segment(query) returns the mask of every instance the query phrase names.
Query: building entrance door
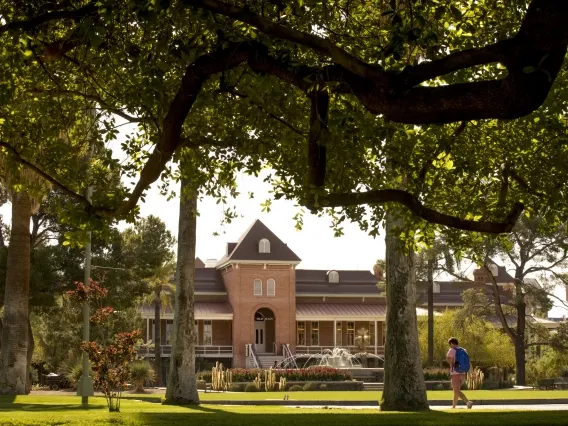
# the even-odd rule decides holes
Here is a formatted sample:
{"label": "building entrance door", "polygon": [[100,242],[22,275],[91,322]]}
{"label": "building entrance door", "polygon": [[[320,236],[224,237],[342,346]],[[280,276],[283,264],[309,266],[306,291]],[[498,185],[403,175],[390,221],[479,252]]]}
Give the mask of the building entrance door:
{"label": "building entrance door", "polygon": [[255,320],[255,343],[257,351],[257,352],[262,353],[266,352],[266,347],[265,342],[266,338],[265,333],[266,333],[265,326],[265,321],[263,320],[261,321]]}

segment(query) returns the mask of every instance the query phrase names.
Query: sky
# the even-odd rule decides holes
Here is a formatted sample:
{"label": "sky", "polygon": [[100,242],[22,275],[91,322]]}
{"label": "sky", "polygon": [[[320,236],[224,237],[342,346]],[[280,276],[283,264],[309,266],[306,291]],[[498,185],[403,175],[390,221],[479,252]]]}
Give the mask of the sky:
{"label": "sky", "polygon": [[[223,206],[210,197],[206,197],[198,203],[197,236],[196,254],[204,261],[208,259],[219,259],[225,254],[227,242],[235,242],[255,220],[259,219],[269,228],[303,260],[298,267],[304,269],[370,270],[377,259],[385,259],[384,231],[378,238],[370,237],[355,224],[346,221],[343,228],[344,236],[335,237],[331,226],[331,218],[321,218],[306,211],[303,218],[303,228],[299,231],[295,229],[294,215],[300,210],[293,201],[282,200],[272,201],[271,212],[263,212],[261,205],[269,196],[270,185],[264,182],[262,173],[258,178],[239,173],[237,180],[240,195],[236,200],[228,199],[228,206],[236,206],[239,217],[228,224],[222,225],[223,213]],[[179,201],[176,197],[169,201],[160,194],[156,184],[150,188],[146,197],[146,202],[140,205],[141,216],[154,215],[161,218],[173,235],[177,237]],[[118,139],[112,145],[114,156],[120,160],[125,158],[120,149],[120,144],[127,132],[133,130],[124,125]],[[567,309],[557,306],[549,313],[550,317],[561,317],[568,314]],[[10,205],[4,205],[0,210],[7,224],[10,219]],[[564,300],[566,292],[560,288],[555,293]],[[172,184],[172,189],[179,194],[179,188]],[[254,193],[254,199],[249,197],[249,192]],[[128,226],[122,222],[121,228]],[[473,268],[465,272],[470,274]],[[437,279],[448,279],[442,276]]]}

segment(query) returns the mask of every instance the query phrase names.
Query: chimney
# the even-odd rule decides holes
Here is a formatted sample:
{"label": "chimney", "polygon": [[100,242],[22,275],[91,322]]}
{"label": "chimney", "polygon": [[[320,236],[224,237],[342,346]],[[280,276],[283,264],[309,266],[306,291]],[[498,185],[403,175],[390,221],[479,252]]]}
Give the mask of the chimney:
{"label": "chimney", "polygon": [[217,263],[217,259],[207,259],[205,262],[205,267],[208,268],[214,268],[218,262]]}

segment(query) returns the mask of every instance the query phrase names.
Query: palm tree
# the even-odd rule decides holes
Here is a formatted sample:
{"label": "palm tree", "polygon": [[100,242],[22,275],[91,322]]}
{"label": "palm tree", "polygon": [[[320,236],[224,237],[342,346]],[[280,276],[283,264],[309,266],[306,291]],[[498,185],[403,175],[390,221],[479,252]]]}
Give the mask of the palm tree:
{"label": "palm tree", "polygon": [[170,262],[156,268],[153,272],[152,276],[146,280],[148,294],[144,301],[148,305],[154,304],[154,337],[153,341],[154,345],[156,382],[157,386],[163,386],[161,364],[161,318],[162,310],[166,308],[172,309],[175,291],[175,286],[171,283],[173,274],[175,270],[175,263]]}
{"label": "palm tree", "polygon": [[29,289],[31,253],[30,221],[32,215],[38,210],[42,199],[50,189],[47,182],[29,169],[16,168],[11,165],[5,156],[0,156],[0,168],[2,172],[3,184],[12,203],[12,211],[10,241],[8,249],[4,303],[4,316],[2,326],[2,337],[1,344],[2,352],[0,360],[0,393],[14,395],[30,393],[31,388],[29,378],[29,372],[34,345],[29,316]]}

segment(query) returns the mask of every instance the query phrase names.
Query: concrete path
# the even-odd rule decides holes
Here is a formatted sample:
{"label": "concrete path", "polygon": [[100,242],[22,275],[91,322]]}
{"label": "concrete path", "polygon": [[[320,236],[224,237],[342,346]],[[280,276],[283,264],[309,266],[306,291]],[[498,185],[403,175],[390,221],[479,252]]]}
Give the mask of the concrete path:
{"label": "concrete path", "polygon": [[[458,407],[455,411],[464,411],[487,410],[519,411],[568,411],[568,405],[560,404],[541,404],[532,406],[524,405],[485,405],[475,406],[470,410],[468,410],[464,407]],[[305,406],[290,406],[289,409],[303,409],[326,408],[331,410],[336,409],[352,409],[357,410],[366,409],[377,410],[380,408],[375,405],[371,406],[309,406],[303,405]],[[435,410],[444,411],[453,410],[447,406],[431,406],[430,409]]]}

